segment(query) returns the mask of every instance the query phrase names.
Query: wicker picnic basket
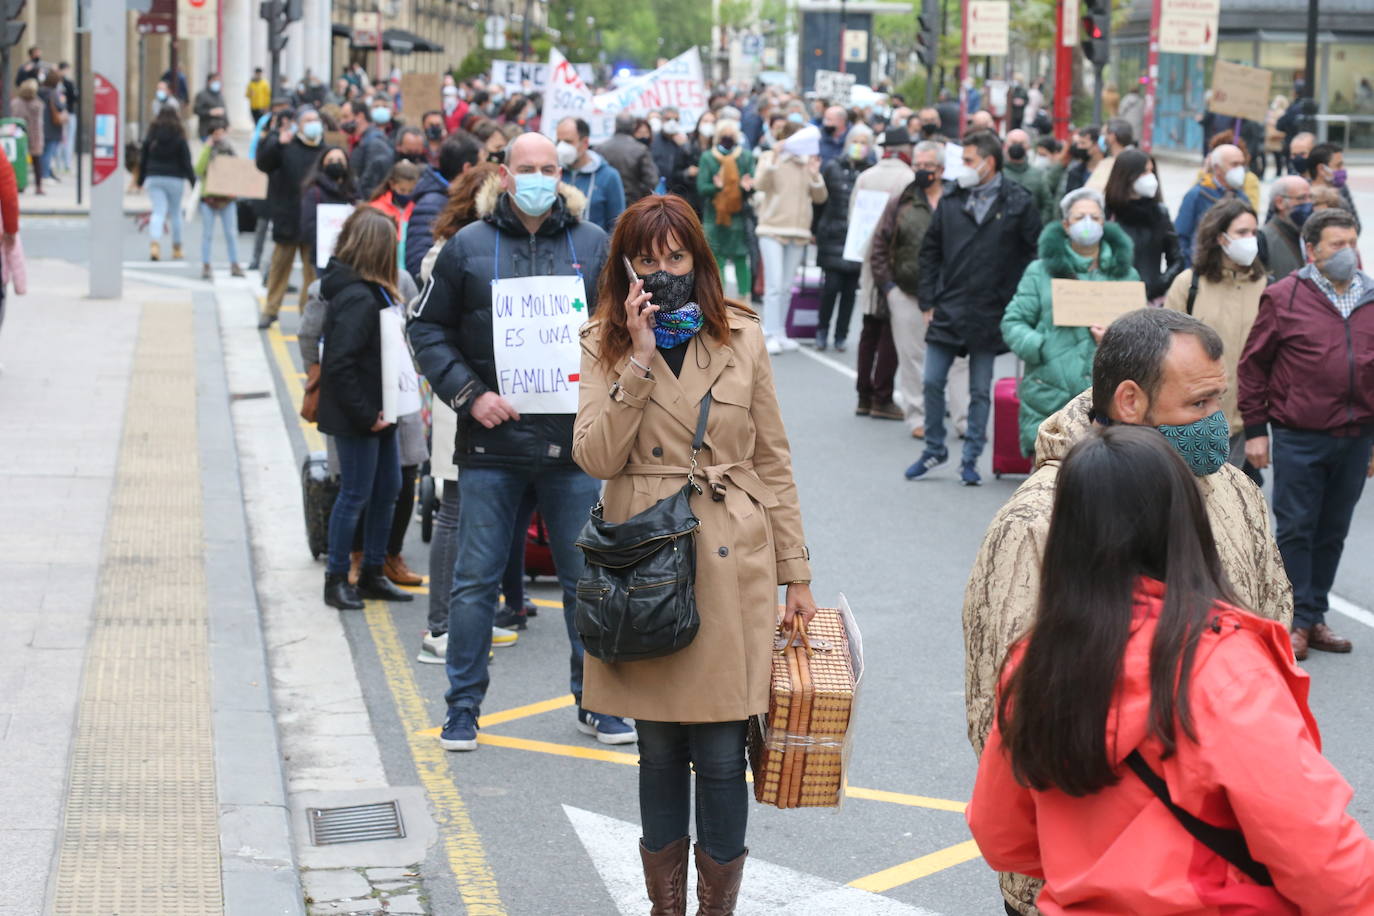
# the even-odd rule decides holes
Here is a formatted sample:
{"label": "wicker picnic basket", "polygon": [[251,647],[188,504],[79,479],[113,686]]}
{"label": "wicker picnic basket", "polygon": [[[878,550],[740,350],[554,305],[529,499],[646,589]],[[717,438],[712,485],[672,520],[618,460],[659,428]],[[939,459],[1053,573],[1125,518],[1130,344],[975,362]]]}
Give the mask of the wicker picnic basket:
{"label": "wicker picnic basket", "polygon": [[838,806],[842,795],[848,733],[854,709],[857,677],[844,617],[838,609],[821,608],[808,626],[800,626],[801,616],[794,618],[798,626],[791,632],[780,632],[773,655],[770,706],[766,716],[751,719],[749,751],[756,801],[781,808]]}

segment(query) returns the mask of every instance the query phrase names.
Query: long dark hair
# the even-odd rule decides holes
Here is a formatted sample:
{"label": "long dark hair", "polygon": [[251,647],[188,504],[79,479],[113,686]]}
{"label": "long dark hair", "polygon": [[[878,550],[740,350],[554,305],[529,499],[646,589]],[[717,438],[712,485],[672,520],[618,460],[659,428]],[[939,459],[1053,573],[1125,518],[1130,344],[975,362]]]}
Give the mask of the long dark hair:
{"label": "long dark hair", "polygon": [[170,105],[166,105],[158,111],[149,128],[149,139],[155,142],[164,141],[184,141],[186,137],[185,130],[177,110]]}
{"label": "long dark hair", "polygon": [[[1218,201],[1205,213],[1197,228],[1193,256],[1193,270],[1200,276],[1214,283],[1222,282],[1225,256],[1218,236],[1228,231],[1234,220],[1245,214],[1256,215],[1244,195],[1240,195]],[[1246,268],[1239,268],[1239,273],[1254,281],[1265,277],[1265,267],[1258,257]]]}
{"label": "long dark hair", "polygon": [[625,303],[630,286],[623,258],[633,259],[658,247],[664,247],[670,235],[692,256],[695,281],[693,299],[701,308],[704,318],[703,332],[723,344],[729,340],[726,302],[719,271],[696,212],[682,197],[670,195],[648,195],[626,209],[617,220],[605,264],[599,281],[597,318],[600,322],[600,359],[606,367],[613,368],[624,355],[630,352],[632,344],[626,321]]}
{"label": "long dark hair", "polygon": [[1150,733],[1162,743],[1167,757],[1176,749],[1175,720],[1191,740],[1196,740],[1188,695],[1197,642],[1216,601],[1233,602],[1196,480],[1170,445],[1156,431],[1143,427],[1115,426],[1096,430],[1071,449],[1059,472],[1050,527],[1043,558],[1037,614],[1020,664],[1008,680],[998,704],[998,723],[1017,781],[1039,791],[1056,788],[1072,796],[1088,795],[1118,781],[1113,763],[1131,749],[1109,747],[1107,723],[1132,626],[1133,598],[1140,576],[1164,581],[1166,591],[1150,652]]}
{"label": "long dark hair", "polygon": [[[1104,193],[1109,217],[1118,214],[1132,205],[1133,184],[1153,161],[1150,155],[1136,148],[1128,148],[1116,156]],[[1163,202],[1162,187],[1159,187],[1153,199],[1157,203]]]}

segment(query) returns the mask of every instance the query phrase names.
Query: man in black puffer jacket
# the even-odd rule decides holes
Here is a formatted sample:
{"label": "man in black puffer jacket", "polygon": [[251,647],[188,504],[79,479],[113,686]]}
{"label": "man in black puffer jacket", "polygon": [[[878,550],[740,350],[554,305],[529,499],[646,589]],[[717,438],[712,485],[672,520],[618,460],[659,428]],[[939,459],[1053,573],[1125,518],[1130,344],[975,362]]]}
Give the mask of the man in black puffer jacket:
{"label": "man in black puffer jacket", "polygon": [[277,319],[296,256],[301,258],[303,276],[300,286],[300,306],[305,306],[307,288],[315,279],[315,270],[311,255],[313,240],[308,243],[300,238],[300,214],[303,186],[322,154],[323,125],[317,112],[311,108],[303,108],[298,112],[295,125],[264,136],[256,151],[256,168],[269,175],[267,205],[271,220],[274,245],[267,281],[267,298],[258,326],[264,329]]}
{"label": "man in black puffer jacket", "polygon": [[483,219],[464,228],[444,246],[417,304],[408,334],[417,360],[436,395],[458,412],[455,461],[459,469],[458,547],[449,612],[449,637],[446,650],[448,716],[439,741],[446,750],[476,750],[476,722],[489,680],[487,664],[500,580],[507,561],[518,507],[525,490],[533,488],[547,530],[563,591],[565,623],[572,650],[570,689],[579,702],[577,728],[610,745],[637,741],[636,731],[620,719],[581,709],[582,645],[572,625],[576,584],[585,564],[574,542],[599,494],[599,483],[577,468],[572,455],[573,413],[520,415],[499,392],[493,336],[492,296],[494,279],[580,275],[587,302],[593,304],[609,241],[601,228],[580,218],[586,200],[571,186],[556,184],[561,174],[554,142],[539,134],[526,133],[508,147],[499,194],[479,193],[476,203]]}

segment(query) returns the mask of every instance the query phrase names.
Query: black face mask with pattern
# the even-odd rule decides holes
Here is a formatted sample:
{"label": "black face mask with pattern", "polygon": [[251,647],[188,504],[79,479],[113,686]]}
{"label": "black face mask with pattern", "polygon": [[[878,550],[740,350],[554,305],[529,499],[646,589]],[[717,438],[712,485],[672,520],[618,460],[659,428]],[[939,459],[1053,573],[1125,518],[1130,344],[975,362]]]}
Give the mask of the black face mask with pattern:
{"label": "black face mask with pattern", "polygon": [[672,274],[665,270],[660,270],[642,277],[644,291],[652,294],[651,304],[658,305],[662,312],[672,312],[688,304],[694,291],[694,270],[680,275]]}

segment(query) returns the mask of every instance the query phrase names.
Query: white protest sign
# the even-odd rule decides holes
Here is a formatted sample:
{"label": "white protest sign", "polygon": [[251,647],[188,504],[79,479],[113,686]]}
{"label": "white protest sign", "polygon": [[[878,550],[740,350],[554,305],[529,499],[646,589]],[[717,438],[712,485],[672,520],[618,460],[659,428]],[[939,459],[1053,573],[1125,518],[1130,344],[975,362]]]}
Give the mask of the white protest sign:
{"label": "white protest sign", "polygon": [[492,287],[493,342],[499,393],[521,414],[569,414],[577,412],[581,360],[578,330],[588,317],[585,283],[577,276],[536,276],[496,280]]}
{"label": "white protest sign", "polygon": [[782,151],[803,158],[819,155],[820,129],[809,123],[782,143]]}
{"label": "white protest sign", "polygon": [[541,132],[551,139],[555,138],[558,123],[568,117],[581,118],[589,124],[591,143],[597,143],[611,136],[614,128],[614,113],[596,110],[593,94],[576,68],[556,49],[551,49],[543,91],[544,102],[541,119]]}
{"label": "white protest sign", "polygon": [[955,180],[960,172],[965,168],[962,158],[963,146],[948,142],[944,147],[944,158],[942,174],[942,180]]}
{"label": "white protest sign", "polygon": [[[508,94],[540,92],[546,84],[552,64],[534,61],[494,60],[491,65],[491,76],[490,83],[502,86]],[[587,63],[570,64],[586,84],[594,81],[594,67]]]}
{"label": "white protest sign", "polygon": [[815,92],[820,98],[828,100],[830,104],[848,107],[852,88],[856,82],[856,75],[851,73],[842,73],[837,71],[817,70],[813,84]]}
{"label": "white protest sign", "polygon": [[398,307],[388,307],[379,311],[382,382],[382,417],[385,422],[394,423],[400,417],[417,412],[421,409],[420,389],[412,355],[406,340],[405,329],[405,320]]}
{"label": "white protest sign", "polygon": [[883,191],[870,189],[857,191],[850,214],[844,249],[842,256],[845,261],[863,262],[867,256],[872,235],[890,199],[889,194]]}
{"label": "white protest sign", "polygon": [[665,106],[675,107],[680,111],[679,122],[693,125],[707,109],[708,100],[698,50],[694,47],[655,70],[629,81],[623,87],[595,96],[596,108],[613,114],[623,110],[642,115]]}
{"label": "white protest sign", "polygon": [[1221,5],[1221,0],[1162,0],[1159,17],[1159,52],[1210,56],[1215,55]]}
{"label": "white protest sign", "polygon": [[322,268],[327,266],[344,223],[355,208],[350,204],[318,204],[316,210],[316,268]]}

